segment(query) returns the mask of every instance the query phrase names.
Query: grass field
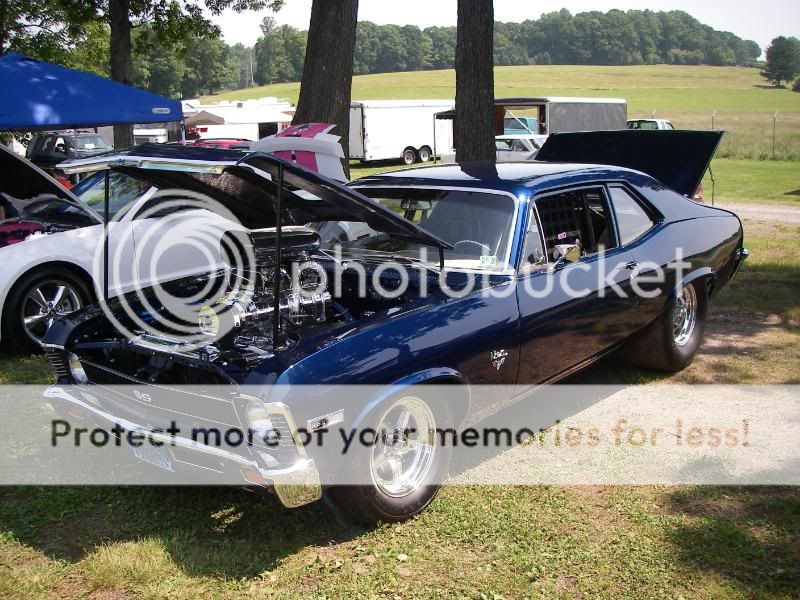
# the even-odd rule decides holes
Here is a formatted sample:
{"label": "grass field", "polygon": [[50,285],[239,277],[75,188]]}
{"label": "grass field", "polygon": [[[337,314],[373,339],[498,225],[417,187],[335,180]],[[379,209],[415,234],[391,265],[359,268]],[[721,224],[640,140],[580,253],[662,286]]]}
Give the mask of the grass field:
{"label": "grass field", "polygon": [[[775,157],[779,159],[800,160],[800,93],[767,87],[757,69],[736,67],[683,66],[661,65],[613,67],[607,66],[540,66],[497,67],[495,71],[496,96],[541,96],[552,95],[618,97],[627,98],[630,118],[656,116],[669,119],[679,128],[710,129],[715,110],[714,128],[730,131],[720,150],[719,157],[754,159],[771,159],[773,115],[777,112]],[[454,71],[428,71],[360,76],[353,78],[353,99],[453,98],[455,94]],[[264,96],[287,97],[295,103],[299,92],[299,83],[288,83],[222,93],[207,100],[258,98]]]}
{"label": "grass field", "polygon": [[[279,509],[274,501],[223,488],[0,488],[0,598],[88,597],[93,599],[229,597],[294,598],[394,597],[703,598],[792,598],[800,588],[800,489],[786,488],[650,487],[447,487],[427,512],[411,522],[368,530],[355,527],[320,503],[292,511]],[[745,221],[747,244],[753,252],[739,276],[712,304],[705,342],[694,364],[678,375],[665,377],[606,361],[573,378],[572,383],[660,381],[702,383],[800,383],[800,228],[759,219]],[[0,357],[0,383],[49,381],[43,360]]]}

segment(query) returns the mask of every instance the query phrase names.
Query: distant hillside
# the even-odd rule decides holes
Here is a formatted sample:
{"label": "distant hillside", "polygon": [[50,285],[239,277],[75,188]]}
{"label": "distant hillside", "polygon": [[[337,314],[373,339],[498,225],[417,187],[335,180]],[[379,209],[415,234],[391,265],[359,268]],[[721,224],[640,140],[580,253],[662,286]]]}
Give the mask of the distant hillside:
{"label": "distant hillside", "polygon": [[[742,39],[732,33],[714,30],[683,11],[619,10],[583,12],[573,15],[566,9],[542,15],[539,19],[516,23],[495,22],[494,59],[498,66],[566,64],[623,65],[658,64],[733,66],[754,66],[762,50],[756,42]],[[358,22],[354,55],[354,75],[448,69],[455,65],[456,27],[429,27],[424,29],[411,25],[380,25],[367,21]],[[230,49],[237,66],[239,87],[244,87],[252,79],[258,84],[296,81],[301,79],[307,33],[286,25],[278,26],[273,18],[267,16],[261,24],[262,34],[251,53],[239,44]]]}
{"label": "distant hillside", "polygon": [[[753,68],[729,67],[656,65],[646,66],[535,66],[496,67],[496,96],[530,96],[553,95],[622,97],[628,100],[630,116],[650,116],[654,111],[658,117],[672,119],[678,128],[710,129],[714,110],[714,127],[729,131],[720,151],[720,155],[741,158],[767,158],[771,156],[772,116],[777,111],[776,157],[800,159],[800,93],[765,87],[758,70]],[[353,78],[353,99],[453,98],[455,94],[455,78],[452,70],[367,75]],[[285,83],[226,92],[204,99],[211,102],[223,99],[246,99],[267,96],[285,97],[296,103],[300,83]]]}

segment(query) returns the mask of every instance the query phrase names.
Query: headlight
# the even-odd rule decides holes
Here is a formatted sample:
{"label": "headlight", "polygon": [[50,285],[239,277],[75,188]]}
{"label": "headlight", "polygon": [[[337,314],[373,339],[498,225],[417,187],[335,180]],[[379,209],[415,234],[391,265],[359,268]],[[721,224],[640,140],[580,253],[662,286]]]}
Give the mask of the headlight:
{"label": "headlight", "polygon": [[263,403],[254,400],[249,402],[246,409],[246,417],[248,428],[252,431],[255,438],[260,441],[269,446],[277,446],[280,439],[280,434],[274,427],[269,413]]}
{"label": "headlight", "polygon": [[79,358],[73,353],[68,353],[68,367],[73,381],[78,384],[87,384],[89,381],[85,371],[83,368]]}

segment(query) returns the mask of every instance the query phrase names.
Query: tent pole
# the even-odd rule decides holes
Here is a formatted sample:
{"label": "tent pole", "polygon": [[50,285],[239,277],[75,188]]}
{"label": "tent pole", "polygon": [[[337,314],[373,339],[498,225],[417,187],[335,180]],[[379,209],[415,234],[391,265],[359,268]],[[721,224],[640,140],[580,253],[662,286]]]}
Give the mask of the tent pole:
{"label": "tent pole", "polygon": [[104,254],[103,263],[104,272],[103,279],[103,298],[106,303],[109,298],[109,277],[108,270],[109,248],[109,212],[110,190],[110,170],[106,168],[104,178],[105,185],[104,194],[104,245],[103,250]]}

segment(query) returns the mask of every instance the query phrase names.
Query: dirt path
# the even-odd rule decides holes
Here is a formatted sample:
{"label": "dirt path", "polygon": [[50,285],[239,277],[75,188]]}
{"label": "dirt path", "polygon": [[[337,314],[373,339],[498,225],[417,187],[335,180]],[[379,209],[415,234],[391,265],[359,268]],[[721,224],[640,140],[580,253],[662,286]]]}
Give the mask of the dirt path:
{"label": "dirt path", "polygon": [[800,206],[783,205],[773,204],[747,204],[722,201],[718,201],[715,205],[732,211],[736,213],[743,219],[766,222],[778,223],[786,225],[800,225]]}

